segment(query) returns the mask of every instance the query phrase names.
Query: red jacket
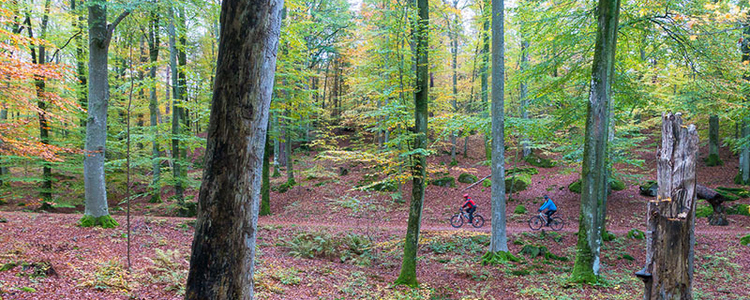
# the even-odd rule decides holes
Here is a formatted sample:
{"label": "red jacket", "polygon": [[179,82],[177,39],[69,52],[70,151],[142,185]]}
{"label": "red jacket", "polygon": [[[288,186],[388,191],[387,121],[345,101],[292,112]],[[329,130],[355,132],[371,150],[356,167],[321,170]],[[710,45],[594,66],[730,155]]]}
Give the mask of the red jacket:
{"label": "red jacket", "polygon": [[466,200],[465,204],[461,207],[464,208],[468,206],[469,208],[476,207],[476,204],[474,202],[471,198],[466,198]]}

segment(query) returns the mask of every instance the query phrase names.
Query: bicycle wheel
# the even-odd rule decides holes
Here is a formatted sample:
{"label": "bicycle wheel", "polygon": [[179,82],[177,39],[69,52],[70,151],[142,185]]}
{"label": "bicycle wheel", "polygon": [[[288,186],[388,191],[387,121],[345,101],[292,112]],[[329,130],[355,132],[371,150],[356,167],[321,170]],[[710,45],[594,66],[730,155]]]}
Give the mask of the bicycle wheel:
{"label": "bicycle wheel", "polygon": [[529,227],[533,230],[539,230],[543,226],[544,222],[539,216],[534,216],[530,218],[528,222]]}
{"label": "bicycle wheel", "polygon": [[452,216],[450,220],[450,225],[455,228],[458,228],[462,226],[464,222],[463,218],[462,218],[461,214],[456,214]]}
{"label": "bicycle wheel", "polygon": [[479,228],[483,226],[484,222],[485,222],[483,217],[481,215],[477,214],[476,214],[473,216],[472,225],[474,228]]}
{"label": "bicycle wheel", "polygon": [[555,231],[557,231],[561,230],[564,226],[564,222],[561,218],[557,217],[553,217],[549,224],[551,228]]}

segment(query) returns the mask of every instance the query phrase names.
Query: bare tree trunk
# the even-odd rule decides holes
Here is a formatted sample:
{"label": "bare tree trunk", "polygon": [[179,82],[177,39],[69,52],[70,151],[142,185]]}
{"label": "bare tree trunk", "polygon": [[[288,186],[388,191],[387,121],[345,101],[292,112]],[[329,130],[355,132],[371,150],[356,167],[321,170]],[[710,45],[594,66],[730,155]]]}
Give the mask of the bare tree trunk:
{"label": "bare tree trunk", "polygon": [[644,299],[648,300],[675,299],[675,300],[692,299],[693,260],[695,237],[694,232],[695,220],[696,186],[695,170],[698,146],[698,135],[694,125],[683,126],[680,113],[674,115],[670,114],[663,115],[661,150],[657,154],[657,178],[659,186],[657,200],[649,202],[647,214],[648,221],[647,246],[647,258],[645,268],[635,274],[645,281]]}
{"label": "bare tree trunk", "polygon": [[168,27],[169,37],[170,63],[172,90],[172,118],[171,122],[172,136],[172,162],[173,176],[175,183],[175,194],[179,206],[184,208],[184,190],[183,185],[181,153],[180,142],[182,115],[182,99],[183,95],[180,77],[180,72],[178,69],[178,57],[180,55],[177,44],[177,36],[176,23],[175,8],[170,6],[169,11],[170,22]]}
{"label": "bare tree trunk", "polygon": [[[480,53],[482,60],[480,71],[481,95],[481,106],[480,110],[482,116],[487,117],[488,95],[489,95],[488,82],[488,76],[490,60],[490,42],[489,35],[491,16],[491,0],[483,0],[484,5],[482,10],[483,26],[482,33],[483,31],[482,40],[482,50]],[[485,157],[487,160],[491,160],[491,148],[489,135],[484,134]]]}
{"label": "bare tree trunk", "polygon": [[152,171],[151,194],[151,198],[148,202],[157,203],[161,202],[160,195],[161,190],[160,181],[160,157],[158,140],[159,106],[157,95],[156,75],[157,69],[158,54],[160,45],[159,22],[159,12],[152,12],[149,22],[148,45],[149,43],[149,61],[151,65],[149,72],[149,76],[152,86],[150,90],[149,106],[150,124],[150,131],[152,142]]}
{"label": "bare tree trunk", "polygon": [[[457,84],[458,78],[457,70],[458,40],[460,29],[458,19],[459,19],[458,10],[458,0],[453,0],[453,7],[456,12],[454,16],[451,36],[452,52],[451,54],[452,58],[451,62],[452,74],[452,105],[454,113],[458,113],[458,106],[457,102],[458,92]],[[455,131],[451,133],[451,162],[456,162],[457,134]]]}
{"label": "bare tree trunk", "polygon": [[286,164],[287,182],[290,186],[296,184],[294,177],[294,169],[292,153],[292,149],[293,141],[292,139],[294,135],[291,122],[290,112],[288,108],[285,113],[287,118],[284,123],[285,133],[285,144]]}
{"label": "bare tree trunk", "polygon": [[[528,111],[529,101],[527,97],[528,90],[526,81],[524,79],[520,84],[520,90],[521,108],[522,112],[521,114],[523,119],[528,120],[529,116]],[[529,41],[523,41],[521,45],[521,56],[520,69],[522,73],[526,70],[528,64],[529,58],[528,51],[529,45]],[[530,146],[530,142],[528,137],[524,136],[522,143],[522,153],[523,159],[531,155],[532,150]]]}
{"label": "bare tree trunk", "polygon": [[262,163],[274,75],[280,25],[282,1],[250,1],[226,0],[222,2],[220,43],[206,150],[207,160],[199,196],[199,208],[187,282],[185,299],[253,299],[253,278]]}
{"label": "bare tree trunk", "polygon": [[723,165],[723,163],[719,156],[719,119],[718,115],[712,115],[709,119],[709,155],[706,161],[707,166],[714,166]]}

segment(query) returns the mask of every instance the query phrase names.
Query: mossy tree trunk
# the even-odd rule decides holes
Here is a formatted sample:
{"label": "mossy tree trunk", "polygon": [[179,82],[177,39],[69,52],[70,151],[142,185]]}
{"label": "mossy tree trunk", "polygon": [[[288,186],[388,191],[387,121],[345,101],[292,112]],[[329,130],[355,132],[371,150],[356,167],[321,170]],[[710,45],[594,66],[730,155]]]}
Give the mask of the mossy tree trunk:
{"label": "mossy tree trunk", "polygon": [[276,60],[276,56],[280,26],[281,0],[255,1],[226,0],[222,2],[221,27],[216,73],[208,132],[206,151],[207,160],[199,195],[199,206],[186,289],[185,299],[253,299],[253,277],[262,163]]}
{"label": "mossy tree trunk", "polygon": [[[425,150],[427,146],[427,127],[429,92],[429,83],[428,72],[429,68],[428,51],[429,19],[429,8],[427,0],[417,0],[418,17],[417,26],[414,33],[416,41],[416,69],[416,90],[414,95],[415,107],[415,129],[414,150]],[[422,210],[425,190],[426,166],[426,158],[421,151],[417,151],[411,156],[412,166],[412,196],[404,247],[403,259],[400,274],[395,283],[414,287],[418,285],[416,274],[417,253]]]}
{"label": "mossy tree trunk", "polygon": [[270,215],[270,180],[269,176],[270,172],[270,166],[269,160],[272,149],[269,137],[270,126],[266,134],[265,145],[264,149],[262,172],[261,195],[261,200],[259,216],[263,216]]}
{"label": "mossy tree trunk", "polygon": [[680,115],[665,114],[663,117],[661,149],[657,155],[657,177],[659,188],[657,199],[649,202],[647,213],[648,224],[647,239],[647,259],[644,269],[635,273],[645,281],[644,299],[655,299],[692,299],[693,260],[695,237],[694,233],[695,221],[695,208],[697,192],[696,185],[695,170],[698,147],[698,135],[694,125],[684,126]]}
{"label": "mossy tree trunk", "polygon": [[719,119],[718,115],[712,115],[709,119],[709,155],[706,161],[707,166],[718,166],[723,164],[719,156]]}
{"label": "mossy tree trunk", "polygon": [[587,115],[582,173],[581,209],[575,262],[571,277],[571,282],[592,283],[598,281],[600,266],[599,254],[602,241],[602,231],[605,215],[604,202],[607,196],[608,183],[607,178],[607,146],[611,97],[611,89],[614,73],[614,65],[620,1],[600,0],[598,4],[598,26],[593,65],[591,86],[587,110]]}

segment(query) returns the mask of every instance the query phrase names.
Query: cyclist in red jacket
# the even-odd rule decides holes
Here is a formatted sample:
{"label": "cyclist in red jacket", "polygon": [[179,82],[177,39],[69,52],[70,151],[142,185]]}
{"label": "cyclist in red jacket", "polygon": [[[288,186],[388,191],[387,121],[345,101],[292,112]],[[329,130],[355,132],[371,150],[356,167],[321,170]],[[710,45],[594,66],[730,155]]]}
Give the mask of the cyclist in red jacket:
{"label": "cyclist in red jacket", "polygon": [[464,194],[463,196],[465,200],[465,202],[461,209],[466,208],[466,212],[468,213],[469,217],[469,223],[472,223],[473,219],[473,214],[476,210],[477,205],[475,203],[470,197],[469,194]]}

